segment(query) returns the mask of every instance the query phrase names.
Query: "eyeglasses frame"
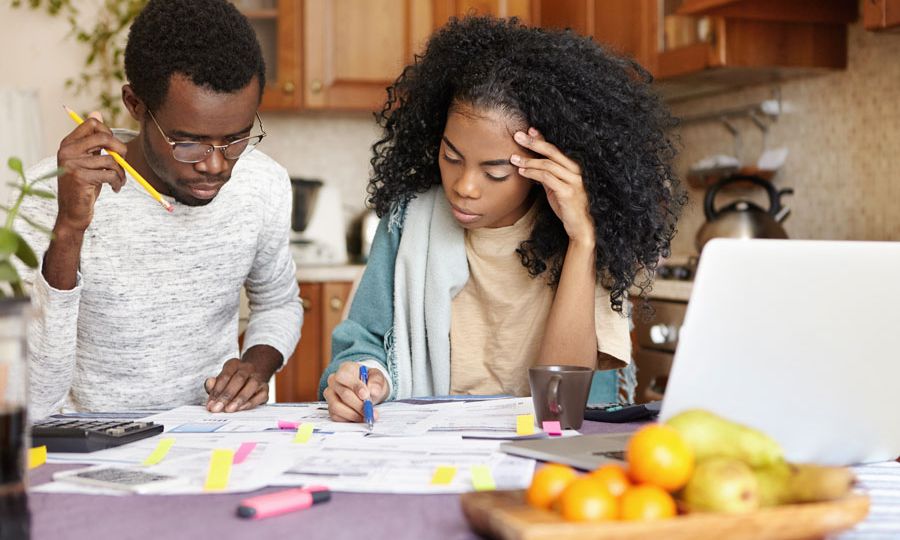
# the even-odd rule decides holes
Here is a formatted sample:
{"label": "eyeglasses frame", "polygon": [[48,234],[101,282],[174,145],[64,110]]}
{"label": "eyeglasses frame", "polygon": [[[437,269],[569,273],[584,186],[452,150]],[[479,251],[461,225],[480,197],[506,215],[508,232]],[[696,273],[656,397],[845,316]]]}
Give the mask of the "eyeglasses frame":
{"label": "eyeglasses frame", "polygon": [[[246,140],[260,138],[253,146],[252,150],[265,138],[267,134],[264,129],[261,119],[257,111],[255,114],[256,119],[259,124],[261,134],[247,136],[236,140],[224,145],[217,145],[195,141],[176,141],[170,138],[162,129],[152,112],[148,106],[147,111],[166,143],[171,147],[173,158],[181,163],[196,164],[204,161],[217,150],[221,151],[224,159],[231,161],[235,161],[244,155],[233,158],[226,156],[226,149],[231,146]],[[175,156],[175,150],[176,146],[182,144],[193,144],[205,146],[211,148],[202,159],[194,161],[185,161],[180,159]]]}

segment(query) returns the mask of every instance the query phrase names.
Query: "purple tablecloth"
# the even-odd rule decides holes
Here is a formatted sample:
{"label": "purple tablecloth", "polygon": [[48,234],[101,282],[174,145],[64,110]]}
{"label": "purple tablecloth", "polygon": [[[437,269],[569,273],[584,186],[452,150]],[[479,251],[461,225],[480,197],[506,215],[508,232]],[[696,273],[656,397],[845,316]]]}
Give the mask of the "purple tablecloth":
{"label": "purple tablecloth", "polygon": [[[29,499],[33,521],[32,540],[84,540],[121,539],[164,540],[185,538],[218,540],[235,538],[250,539],[261,538],[274,540],[283,538],[322,539],[455,539],[478,538],[469,528],[462,513],[458,495],[405,495],[334,493],[331,501],[308,510],[257,521],[242,520],[235,515],[237,504],[249,494],[156,496],[108,496],[31,493]],[[631,431],[641,424],[612,424],[585,422],[581,431],[586,434]],[[72,466],[48,464],[30,472],[31,484],[38,485],[50,480],[52,473]],[[270,488],[256,493],[276,491]]]}

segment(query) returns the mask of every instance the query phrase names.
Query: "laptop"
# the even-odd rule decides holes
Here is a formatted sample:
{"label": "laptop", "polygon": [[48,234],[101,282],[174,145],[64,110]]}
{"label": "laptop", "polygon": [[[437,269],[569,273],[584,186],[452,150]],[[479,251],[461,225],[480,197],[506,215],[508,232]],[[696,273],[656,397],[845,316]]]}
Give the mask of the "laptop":
{"label": "laptop", "polygon": [[[715,239],[704,246],[659,417],[662,422],[684,410],[702,408],[766,432],[781,444],[789,461],[840,465],[891,460],[900,455],[900,421],[895,416],[900,408],[900,344],[897,327],[900,322],[900,242]],[[623,450],[629,434],[609,434],[503,444],[503,451],[539,459],[564,462],[587,470],[617,458],[616,450]]]}

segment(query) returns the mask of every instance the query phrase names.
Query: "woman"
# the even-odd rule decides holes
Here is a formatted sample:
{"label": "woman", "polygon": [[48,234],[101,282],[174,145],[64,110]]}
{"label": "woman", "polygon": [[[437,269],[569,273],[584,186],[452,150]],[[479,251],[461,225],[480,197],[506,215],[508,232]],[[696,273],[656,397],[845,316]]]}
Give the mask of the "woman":
{"label": "woman", "polygon": [[[667,133],[673,121],[649,86],[649,75],[633,61],[613,55],[583,36],[524,27],[513,21],[469,17],[452,21],[432,37],[425,52],[388,90],[389,97],[378,119],[384,135],[375,145],[369,201],[382,219],[349,316],[333,333],[333,358],[319,385],[334,420],[362,421],[362,402],[451,393],[528,395],[528,366],[565,363],[603,369],[621,368],[631,361],[625,292],[633,285],[644,287],[660,256],[666,256],[685,197],[670,165],[675,152]],[[615,400],[615,377],[607,377],[607,398]],[[359,380],[359,365],[366,365],[370,374],[367,385]]]}

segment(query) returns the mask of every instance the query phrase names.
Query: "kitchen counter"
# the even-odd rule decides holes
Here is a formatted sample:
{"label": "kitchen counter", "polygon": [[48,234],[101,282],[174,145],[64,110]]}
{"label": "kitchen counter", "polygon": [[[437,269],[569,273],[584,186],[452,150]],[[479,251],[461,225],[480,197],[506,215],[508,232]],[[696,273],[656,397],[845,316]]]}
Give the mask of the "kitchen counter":
{"label": "kitchen counter", "polygon": [[[647,292],[647,296],[652,299],[661,299],[688,302],[691,294],[693,281],[657,279],[652,282],[651,288]],[[636,295],[638,291],[632,290],[630,294]]]}
{"label": "kitchen counter", "polygon": [[298,266],[296,276],[298,281],[305,282],[318,282],[337,281],[354,282],[363,272],[365,265],[355,264],[348,264],[344,265],[310,266]]}
{"label": "kitchen counter", "polygon": [[688,302],[692,291],[693,281],[673,280],[666,280],[658,279],[653,282],[651,290],[647,292],[651,298],[655,298],[681,301]]}

